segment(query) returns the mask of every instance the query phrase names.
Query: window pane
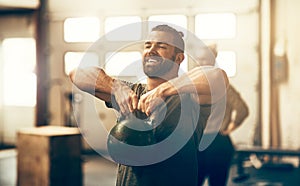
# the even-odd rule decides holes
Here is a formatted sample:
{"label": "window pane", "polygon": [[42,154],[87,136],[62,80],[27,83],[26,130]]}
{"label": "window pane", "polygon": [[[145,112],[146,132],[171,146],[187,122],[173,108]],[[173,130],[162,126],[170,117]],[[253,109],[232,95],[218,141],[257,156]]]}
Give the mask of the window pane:
{"label": "window pane", "polygon": [[67,74],[68,75],[71,70],[79,66],[80,65],[81,67],[94,66],[98,66],[99,62],[98,61],[98,56],[96,53],[88,52],[67,52],[64,57],[64,64],[65,74]]}
{"label": "window pane", "polygon": [[209,13],[211,14],[200,14],[196,15],[195,20],[195,35],[201,39],[230,39],[235,37],[236,35],[236,18],[235,14],[231,13],[221,13],[213,14]]}
{"label": "window pane", "polygon": [[219,51],[216,60],[216,65],[222,69],[227,73],[228,77],[232,77],[236,75],[236,56],[235,52],[229,51]]}
{"label": "window pane", "polygon": [[183,61],[180,65],[180,69],[178,74],[181,75],[186,72],[188,71],[188,58],[186,54],[185,55],[184,53],[185,57]]}
{"label": "window pane", "polygon": [[4,105],[23,106],[35,106],[36,102],[36,76],[35,72],[36,58],[36,46],[35,39],[31,38],[11,38],[3,40],[3,54],[4,58],[3,79],[3,87]]}
{"label": "window pane", "polygon": [[142,61],[142,57],[140,52],[110,52],[106,54],[106,62],[105,69],[107,74],[114,76],[132,76],[137,77],[144,76],[143,71],[142,64],[141,59]]}
{"label": "window pane", "polygon": [[166,23],[170,23],[170,26],[172,26],[179,31],[183,32],[185,36],[187,35],[186,31],[187,27],[187,20],[186,16],[182,15],[157,15],[153,16],[150,16],[148,20],[149,22],[150,20],[149,27],[149,31],[154,27],[157,25],[161,24],[161,22]]}
{"label": "window pane", "polygon": [[82,17],[78,18],[67,18],[64,23],[64,40],[67,42],[92,42],[96,41],[99,37],[100,29],[100,22],[98,18],[94,17]]}
{"label": "window pane", "polygon": [[[124,16],[120,17],[110,17],[106,18],[105,23],[105,35],[108,40],[115,41],[124,41],[137,40],[141,39],[142,26],[141,25],[141,18],[137,16]],[[119,28],[121,29],[116,29]]]}

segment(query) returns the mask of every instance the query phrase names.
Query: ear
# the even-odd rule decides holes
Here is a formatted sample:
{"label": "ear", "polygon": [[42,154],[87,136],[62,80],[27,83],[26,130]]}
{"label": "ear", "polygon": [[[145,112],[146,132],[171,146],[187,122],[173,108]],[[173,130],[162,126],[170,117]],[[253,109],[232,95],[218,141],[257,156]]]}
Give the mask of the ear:
{"label": "ear", "polygon": [[181,63],[184,59],[185,58],[184,53],[178,53],[177,52],[175,61],[177,64],[181,64]]}

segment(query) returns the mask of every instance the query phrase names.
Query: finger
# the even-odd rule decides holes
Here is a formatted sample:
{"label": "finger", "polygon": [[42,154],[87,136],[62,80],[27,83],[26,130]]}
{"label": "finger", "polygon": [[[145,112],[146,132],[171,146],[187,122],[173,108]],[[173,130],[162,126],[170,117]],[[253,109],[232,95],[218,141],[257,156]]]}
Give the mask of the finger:
{"label": "finger", "polygon": [[150,114],[154,112],[152,111],[156,108],[155,104],[155,100],[153,101],[147,105],[147,107],[145,109],[145,114],[148,116],[152,115]]}
{"label": "finger", "polygon": [[130,100],[127,104],[127,106],[128,110],[126,110],[130,113],[133,112],[133,107],[131,102]]}
{"label": "finger", "polygon": [[121,113],[125,115],[127,115],[130,111],[130,100],[129,98],[125,99],[124,99],[126,95],[123,93],[122,98],[123,96],[123,99],[120,104]]}
{"label": "finger", "polygon": [[139,102],[140,104],[139,110],[140,110],[145,113],[146,109],[145,111],[145,104],[143,102]]}
{"label": "finger", "polygon": [[151,115],[151,109],[148,107],[145,112],[146,115],[149,116]]}
{"label": "finger", "polygon": [[123,115],[124,113],[125,115],[125,110],[126,110],[123,105],[124,104],[119,104],[120,113]]}
{"label": "finger", "polygon": [[142,105],[142,102],[140,100],[138,103],[138,110],[141,110],[139,111],[144,112]]}
{"label": "finger", "polygon": [[127,105],[126,101],[124,101],[120,103],[120,110],[122,114],[126,115],[128,112],[129,108],[128,107],[128,103]]}
{"label": "finger", "polygon": [[130,111],[132,112],[137,109],[138,105],[138,99],[136,94],[133,94],[131,98],[131,106],[132,110]]}
{"label": "finger", "polygon": [[142,111],[143,112],[144,112],[143,107],[143,102],[144,100],[143,95],[138,102],[138,110]]}

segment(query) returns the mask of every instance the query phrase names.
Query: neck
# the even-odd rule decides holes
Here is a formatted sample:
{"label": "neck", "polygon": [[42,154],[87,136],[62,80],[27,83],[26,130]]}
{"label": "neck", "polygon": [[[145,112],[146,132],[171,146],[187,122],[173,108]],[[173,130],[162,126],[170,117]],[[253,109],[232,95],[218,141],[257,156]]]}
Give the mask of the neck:
{"label": "neck", "polygon": [[176,73],[175,75],[169,76],[164,76],[163,78],[159,77],[148,77],[147,80],[147,87],[148,91],[149,91],[157,87],[161,84],[169,80],[177,77],[178,76]]}

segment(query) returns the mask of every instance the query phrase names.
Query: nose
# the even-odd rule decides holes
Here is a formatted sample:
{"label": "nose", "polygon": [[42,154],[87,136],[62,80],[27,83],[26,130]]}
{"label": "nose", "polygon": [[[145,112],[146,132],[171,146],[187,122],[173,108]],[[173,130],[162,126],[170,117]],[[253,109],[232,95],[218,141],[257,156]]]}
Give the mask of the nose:
{"label": "nose", "polygon": [[148,52],[151,56],[151,54],[154,55],[152,54],[157,54],[157,48],[155,44],[152,44],[150,48],[149,46]]}

